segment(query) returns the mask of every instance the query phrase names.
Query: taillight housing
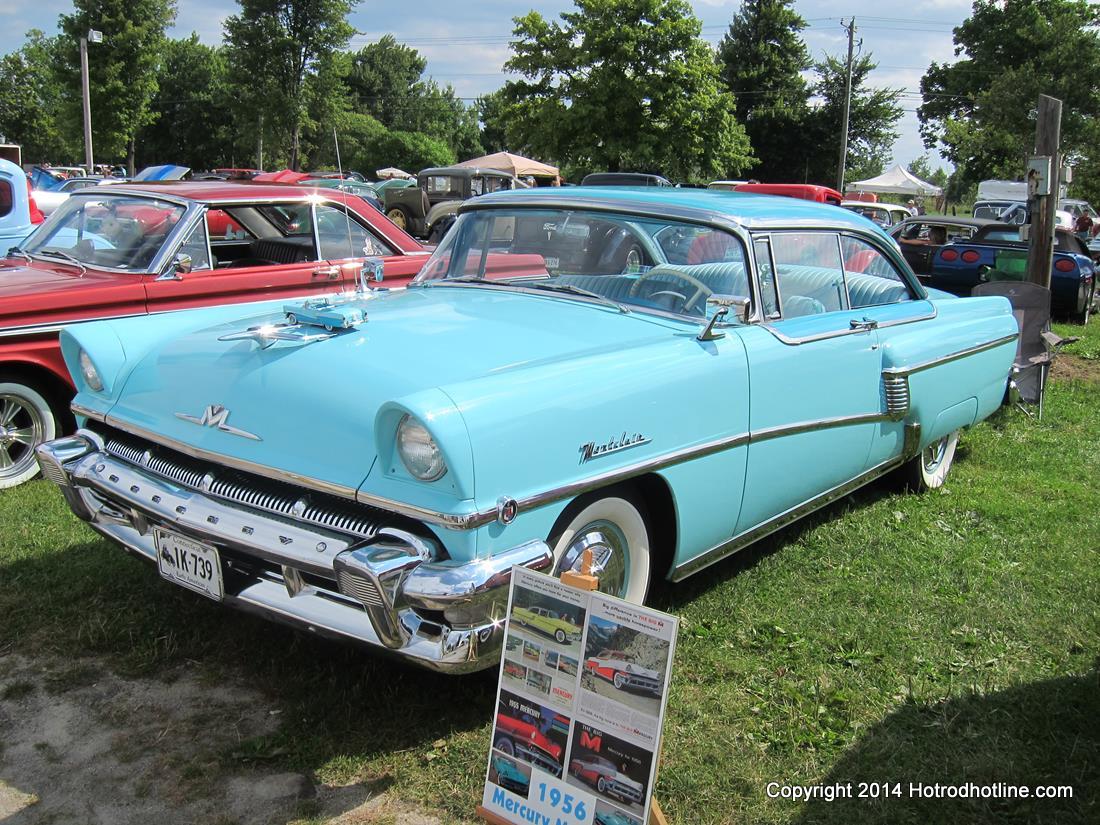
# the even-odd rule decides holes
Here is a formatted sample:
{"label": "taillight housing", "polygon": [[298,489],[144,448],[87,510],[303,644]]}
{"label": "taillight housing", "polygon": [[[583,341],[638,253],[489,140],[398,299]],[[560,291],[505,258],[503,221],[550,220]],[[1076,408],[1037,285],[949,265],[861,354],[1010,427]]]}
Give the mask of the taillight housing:
{"label": "taillight housing", "polygon": [[981,256],[979,252],[971,249],[972,250],[966,250],[960,254],[961,260],[966,263],[975,263],[980,260]]}
{"label": "taillight housing", "polygon": [[953,249],[949,249],[943,248],[940,252],[941,259],[945,261],[953,262],[959,258],[958,253]]}
{"label": "taillight housing", "polygon": [[1078,268],[1076,263],[1074,261],[1064,258],[1060,258],[1054,262],[1054,268],[1061,272],[1073,272]]}

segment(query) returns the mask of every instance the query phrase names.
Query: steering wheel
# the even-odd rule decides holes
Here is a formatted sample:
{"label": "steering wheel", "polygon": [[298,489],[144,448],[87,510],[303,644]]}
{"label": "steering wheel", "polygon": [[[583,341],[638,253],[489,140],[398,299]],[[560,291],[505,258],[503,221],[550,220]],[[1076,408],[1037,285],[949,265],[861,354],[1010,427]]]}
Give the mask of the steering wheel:
{"label": "steering wheel", "polygon": [[628,295],[635,298],[646,280],[659,276],[670,275],[688,282],[695,287],[695,292],[684,301],[682,311],[687,312],[691,310],[701,298],[709,297],[714,292],[707,285],[694,276],[678,270],[655,267],[637,278],[631,286]]}

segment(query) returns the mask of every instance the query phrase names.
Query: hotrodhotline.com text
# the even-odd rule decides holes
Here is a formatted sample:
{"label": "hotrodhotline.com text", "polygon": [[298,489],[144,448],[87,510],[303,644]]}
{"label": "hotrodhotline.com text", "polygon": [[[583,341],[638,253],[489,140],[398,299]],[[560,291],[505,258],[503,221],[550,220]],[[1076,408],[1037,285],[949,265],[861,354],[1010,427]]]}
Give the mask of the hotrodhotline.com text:
{"label": "hotrodhotline.com text", "polygon": [[1073,786],[1022,786],[998,782],[990,784],[965,783],[954,785],[936,783],[932,784],[905,782],[844,782],[810,785],[790,785],[771,781],[765,788],[768,798],[796,801],[819,800],[829,802],[840,799],[1012,799],[1047,798],[1068,799],[1073,797]]}

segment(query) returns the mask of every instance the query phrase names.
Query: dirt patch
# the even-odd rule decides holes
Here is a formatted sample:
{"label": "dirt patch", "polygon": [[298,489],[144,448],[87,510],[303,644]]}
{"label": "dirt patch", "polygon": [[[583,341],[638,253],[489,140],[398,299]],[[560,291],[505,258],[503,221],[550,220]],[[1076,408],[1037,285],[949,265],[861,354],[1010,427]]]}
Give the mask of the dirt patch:
{"label": "dirt patch", "polygon": [[1051,372],[1051,377],[1055,380],[1068,381],[1077,380],[1089,382],[1100,382],[1100,360],[1094,359],[1086,359],[1066,354],[1060,354],[1055,360]]}
{"label": "dirt patch", "polygon": [[189,825],[200,822],[216,825],[287,825],[296,821],[409,825],[441,825],[439,820],[422,814],[385,793],[381,783],[336,787],[316,786],[306,775],[253,768],[233,755],[238,747],[278,729],[279,711],[264,696],[242,684],[205,682],[199,673],[184,668],[159,679],[124,679],[92,659],[79,664],[11,654],[0,659],[0,820],[6,825]]}

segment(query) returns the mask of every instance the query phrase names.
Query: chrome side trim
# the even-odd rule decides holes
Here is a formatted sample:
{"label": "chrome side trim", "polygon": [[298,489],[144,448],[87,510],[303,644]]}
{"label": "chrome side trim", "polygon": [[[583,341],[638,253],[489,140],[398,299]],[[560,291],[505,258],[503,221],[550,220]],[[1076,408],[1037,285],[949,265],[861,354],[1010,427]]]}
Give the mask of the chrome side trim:
{"label": "chrome side trim", "polygon": [[871,413],[855,415],[834,417],[756,430],[751,432],[749,438],[750,442],[765,441],[779,437],[832,428],[869,423],[875,423],[890,420],[891,416],[887,413]]}
{"label": "chrome side trim", "polygon": [[[837,330],[799,338],[792,337],[775,328],[774,323],[761,323],[760,326],[768,331],[784,344],[793,346],[856,334],[866,333],[870,330],[860,328],[852,329],[847,327]],[[939,313],[933,303],[929,313],[912,317],[878,323],[877,330],[935,319]],[[871,307],[865,307],[864,309],[871,309]]]}
{"label": "chrome side trim", "polygon": [[991,341],[970,347],[920,363],[903,367],[886,368],[883,372],[884,376],[905,376],[992,349],[1010,342],[1015,342],[1019,336],[1017,332]]}
{"label": "chrome side trim", "polygon": [[88,317],[52,323],[7,327],[0,330],[0,338],[8,337],[58,333],[70,325],[103,320],[115,320],[138,317],[146,317],[146,313],[133,313],[123,315]]}
{"label": "chrome side trim", "polygon": [[725,557],[787,526],[797,520],[843,497],[900,466],[910,457],[909,452],[912,444],[919,444],[920,424],[906,424],[905,443],[902,454],[879,464],[860,475],[800,504],[795,506],[765,522],[747,530],[691,559],[673,567],[669,577],[671,581],[677,582],[716,563]]}
{"label": "chrome side trim", "polygon": [[69,407],[74,415],[81,416],[93,420],[101,422],[105,422],[106,418],[106,413],[87,407],[74,401]]}

